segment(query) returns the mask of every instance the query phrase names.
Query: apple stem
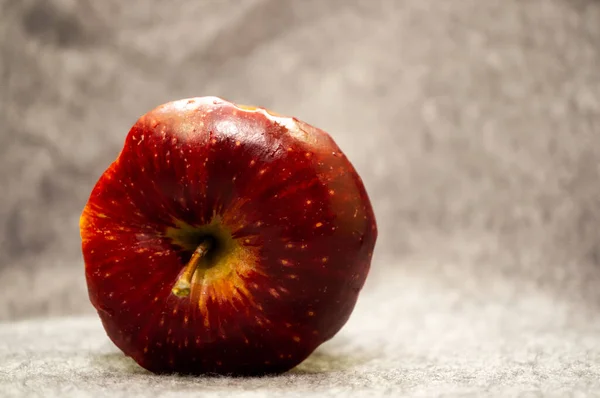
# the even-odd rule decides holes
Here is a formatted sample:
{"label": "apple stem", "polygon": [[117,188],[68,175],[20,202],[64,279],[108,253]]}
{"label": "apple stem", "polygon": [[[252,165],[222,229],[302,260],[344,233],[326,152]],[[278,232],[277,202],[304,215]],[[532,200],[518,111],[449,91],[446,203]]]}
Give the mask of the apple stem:
{"label": "apple stem", "polygon": [[200,261],[206,254],[210,248],[210,240],[205,240],[198,246],[192,255],[183,272],[172,289],[173,294],[178,297],[186,297],[190,294],[192,278],[199,265]]}

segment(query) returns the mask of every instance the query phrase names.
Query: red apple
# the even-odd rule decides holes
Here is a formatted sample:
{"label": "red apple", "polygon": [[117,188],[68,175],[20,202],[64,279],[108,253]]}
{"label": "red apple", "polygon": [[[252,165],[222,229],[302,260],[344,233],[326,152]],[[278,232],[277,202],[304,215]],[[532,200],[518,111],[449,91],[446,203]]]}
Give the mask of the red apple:
{"label": "red apple", "polygon": [[212,96],[175,101],[158,107],[140,118],[130,130],[120,155],[98,180],[81,216],[80,227],[89,296],[111,341],[141,366],[156,373],[259,375],[285,372],[300,363],[320,345],[336,334],[349,318],[368,273],[377,235],[376,220],[367,194],[358,173],[328,134],[295,118],[281,116],[261,108],[239,106]]}

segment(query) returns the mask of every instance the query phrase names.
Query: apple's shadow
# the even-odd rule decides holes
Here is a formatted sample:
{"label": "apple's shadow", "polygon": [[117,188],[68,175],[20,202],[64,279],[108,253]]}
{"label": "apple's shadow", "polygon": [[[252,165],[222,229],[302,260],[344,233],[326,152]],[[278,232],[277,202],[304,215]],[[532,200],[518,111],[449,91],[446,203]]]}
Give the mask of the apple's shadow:
{"label": "apple's shadow", "polygon": [[140,366],[131,358],[125,355],[121,352],[116,352],[96,354],[92,356],[91,360],[92,364],[95,368],[102,369],[102,373],[108,374],[129,375],[147,375],[151,373]]}
{"label": "apple's shadow", "polygon": [[[299,375],[312,375],[346,371],[364,364],[374,359],[376,356],[373,352],[368,353],[359,350],[355,350],[350,354],[340,352],[327,345],[320,347],[299,365],[286,373],[284,374]],[[105,374],[133,375],[148,375],[153,374],[138,365],[134,360],[120,352],[114,352],[98,354],[92,357],[92,363],[94,367],[101,368]],[[282,375],[268,375],[263,377],[277,377]],[[344,345],[338,339],[337,345]]]}
{"label": "apple's shadow", "polygon": [[353,350],[351,354],[342,352],[326,346],[319,348],[304,361],[296,367],[288,372],[288,374],[300,374],[304,375],[315,374],[323,374],[335,372],[340,372],[350,370],[371,361],[376,358],[376,354],[357,350]]}

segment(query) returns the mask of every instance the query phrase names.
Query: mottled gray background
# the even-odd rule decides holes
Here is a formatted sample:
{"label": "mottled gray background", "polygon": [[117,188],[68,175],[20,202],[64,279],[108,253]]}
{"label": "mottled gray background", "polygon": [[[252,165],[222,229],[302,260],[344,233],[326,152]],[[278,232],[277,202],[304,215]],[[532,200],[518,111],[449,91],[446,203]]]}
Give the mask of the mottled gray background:
{"label": "mottled gray background", "polygon": [[79,214],[97,178],[118,153],[128,130],[137,117],[160,103],[184,97],[215,95],[234,101],[264,106],[295,116],[329,131],[359,170],[370,193],[378,217],[380,237],[365,296],[387,283],[403,287],[402,275],[429,277],[432,289],[445,285],[467,299],[499,296],[510,300],[538,292],[550,293],[557,300],[600,310],[600,2],[589,0],[464,0],[460,1],[414,0],[311,0],[299,1],[263,0],[176,1],[0,0],[0,320],[91,312],[84,281],[78,226]]}

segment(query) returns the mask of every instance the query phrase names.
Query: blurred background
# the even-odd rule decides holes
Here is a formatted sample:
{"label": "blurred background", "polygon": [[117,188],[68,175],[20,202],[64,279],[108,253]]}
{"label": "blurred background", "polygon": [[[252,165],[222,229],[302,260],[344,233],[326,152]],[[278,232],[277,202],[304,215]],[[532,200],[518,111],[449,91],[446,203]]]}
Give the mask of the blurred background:
{"label": "blurred background", "polygon": [[159,104],[184,97],[213,95],[295,116],[329,132],[356,166],[371,196],[379,224],[379,239],[365,297],[388,287],[399,293],[413,288],[412,304],[440,290],[455,303],[495,302],[507,307],[527,297],[551,297],[549,306],[586,309],[582,319],[598,313],[600,301],[600,2],[593,0],[326,0],[285,1],[281,0],[156,1],[140,0],[0,0],[0,320],[92,313],[85,284],[78,226],[79,215],[96,180],[119,152],[129,128],[139,116]]}

